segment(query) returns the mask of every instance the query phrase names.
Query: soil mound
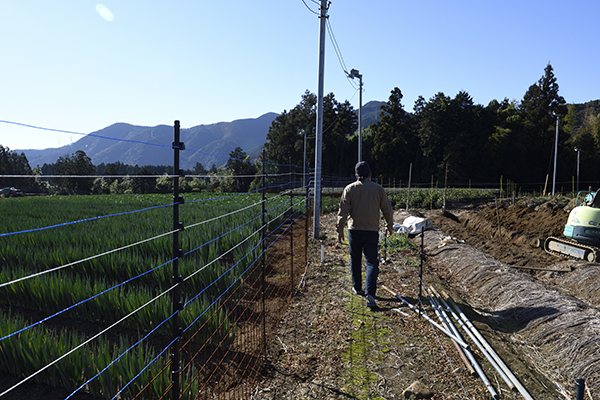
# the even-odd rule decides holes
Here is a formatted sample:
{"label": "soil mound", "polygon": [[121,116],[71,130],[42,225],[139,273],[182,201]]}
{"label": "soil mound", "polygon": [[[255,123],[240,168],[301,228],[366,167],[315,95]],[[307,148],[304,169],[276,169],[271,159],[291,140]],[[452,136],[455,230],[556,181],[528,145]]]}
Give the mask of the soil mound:
{"label": "soil mound", "polygon": [[446,212],[436,211],[427,215],[436,227],[454,237],[458,238],[501,261],[514,266],[542,267],[555,262],[557,258],[535,247],[536,241],[551,236],[561,236],[568,216],[564,209],[557,207],[550,203],[535,207],[525,205],[493,204],[475,210]]}
{"label": "soil mound", "polygon": [[[524,343],[522,350],[536,368],[555,383],[558,389],[565,397],[577,376],[586,377],[588,387],[593,393],[600,390],[600,308],[600,265],[557,257],[532,246],[536,239],[542,239],[548,236],[561,236],[568,213],[563,209],[548,203],[535,208],[521,205],[508,206],[496,204],[473,211],[457,211],[452,215],[436,212],[427,215],[440,231],[426,231],[425,240],[430,263],[444,265],[456,290],[498,330],[508,334],[509,340]],[[440,244],[446,234],[464,240],[465,244],[456,243],[440,248]]]}

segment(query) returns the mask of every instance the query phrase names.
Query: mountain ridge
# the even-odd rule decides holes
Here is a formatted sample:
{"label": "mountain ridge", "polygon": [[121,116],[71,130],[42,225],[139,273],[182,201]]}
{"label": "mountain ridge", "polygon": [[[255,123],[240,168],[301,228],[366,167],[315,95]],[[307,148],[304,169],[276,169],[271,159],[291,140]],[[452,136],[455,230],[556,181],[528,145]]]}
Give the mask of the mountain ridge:
{"label": "mountain ridge", "polygon": [[[140,126],[119,122],[85,136],[72,144],[59,147],[40,150],[34,149],[18,150],[25,154],[32,167],[55,163],[58,158],[83,150],[92,160],[95,165],[116,162],[133,165],[171,165],[173,156],[171,145],[173,141],[174,126],[160,125],[152,127]],[[227,162],[229,153],[237,147],[245,149],[260,147],[264,144],[269,127],[278,113],[269,112],[257,118],[250,118],[212,124],[199,125],[189,128],[180,129],[181,139],[188,151],[181,152],[181,168],[193,168],[198,161],[208,169],[214,164],[218,166]]]}
{"label": "mountain ridge", "polygon": [[[69,156],[79,150],[83,150],[95,165],[119,162],[125,164],[142,166],[147,165],[171,165],[173,161],[173,153],[170,145],[173,141],[173,126],[159,125],[151,127],[134,125],[123,122],[118,122],[83,137],[75,142],[58,148],[16,150],[25,153],[31,167],[55,163],[59,157]],[[181,139],[187,150],[181,153],[181,168],[192,169],[198,162],[208,169],[213,165],[220,166],[226,163],[229,157],[229,153],[237,147],[241,148],[253,159],[258,156],[266,140],[267,133],[273,121],[279,114],[272,112],[268,112],[256,118],[248,118],[210,124],[204,124],[180,129]],[[362,129],[379,120],[379,107],[386,102],[370,101],[362,106]]]}

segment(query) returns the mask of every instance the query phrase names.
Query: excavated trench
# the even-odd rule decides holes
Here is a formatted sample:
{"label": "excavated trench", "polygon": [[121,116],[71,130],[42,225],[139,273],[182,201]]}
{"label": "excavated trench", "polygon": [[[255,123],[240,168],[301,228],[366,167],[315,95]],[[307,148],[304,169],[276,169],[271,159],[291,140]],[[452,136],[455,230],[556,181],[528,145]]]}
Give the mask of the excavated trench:
{"label": "excavated trench", "polygon": [[600,393],[600,294],[600,264],[562,258],[545,253],[542,249],[533,246],[537,240],[550,236],[561,236],[569,211],[548,203],[538,206],[527,204],[510,205],[493,203],[487,206],[469,210],[456,210],[444,213],[436,211],[426,214],[436,229],[425,232],[425,251],[429,264],[446,269],[454,290],[474,309],[487,318],[490,326],[506,335],[510,341],[521,344],[524,357],[530,359],[530,365],[556,384],[556,390],[566,398],[570,398],[576,377],[585,377],[588,393]]}

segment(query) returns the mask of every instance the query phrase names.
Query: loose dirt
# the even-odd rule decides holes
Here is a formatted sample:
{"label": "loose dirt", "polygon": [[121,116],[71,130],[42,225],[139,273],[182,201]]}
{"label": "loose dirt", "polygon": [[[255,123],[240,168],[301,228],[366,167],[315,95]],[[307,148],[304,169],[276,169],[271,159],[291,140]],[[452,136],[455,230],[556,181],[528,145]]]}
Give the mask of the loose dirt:
{"label": "loose dirt", "polygon": [[[434,230],[424,233],[423,284],[448,292],[512,371],[532,399],[569,399],[575,397],[575,381],[578,376],[587,377],[585,399],[600,398],[597,383],[600,335],[596,326],[599,319],[597,292],[600,282],[598,265],[553,256],[534,246],[537,239],[561,235],[569,210],[551,203],[541,204],[525,203],[516,205],[493,203],[481,207],[456,210],[427,212],[423,214],[433,222]],[[385,286],[418,307],[423,307],[431,318],[435,318],[424,288],[420,287],[418,277],[420,270],[418,250],[406,251],[399,254],[389,247],[381,267],[378,296],[379,311],[372,311],[365,307],[365,299],[351,293],[348,248],[337,243],[334,227],[335,216],[331,214],[321,218],[321,241],[311,240],[309,262],[303,281],[270,347],[268,364],[262,381],[255,391],[254,399],[383,399],[406,398],[459,399],[486,399],[493,398],[478,375],[470,375],[451,340],[381,287]],[[511,390],[481,352],[467,339],[471,349],[501,399],[525,398],[522,394]],[[411,395],[405,391],[418,380],[429,393]],[[400,222],[407,214],[396,212],[395,222]],[[420,245],[420,236],[412,240]]]}

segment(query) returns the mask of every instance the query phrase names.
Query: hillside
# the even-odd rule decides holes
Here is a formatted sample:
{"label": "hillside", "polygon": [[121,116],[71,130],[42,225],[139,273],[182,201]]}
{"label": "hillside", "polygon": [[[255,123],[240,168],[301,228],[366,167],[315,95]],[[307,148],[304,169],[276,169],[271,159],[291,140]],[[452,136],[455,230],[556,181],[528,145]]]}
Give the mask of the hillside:
{"label": "hillside", "polygon": [[[125,123],[116,123],[94,132],[69,145],[41,150],[16,150],[25,153],[31,167],[55,163],[59,157],[70,155],[79,150],[85,151],[95,165],[116,162],[132,165],[172,165],[172,153],[170,147],[162,146],[173,142],[173,126],[161,125],[152,127],[138,126]],[[230,152],[239,146],[253,159],[258,156],[266,140],[266,136],[273,120],[278,114],[270,112],[254,119],[244,119],[197,126],[181,130],[181,138],[187,149],[181,156],[181,164],[183,169],[192,169],[198,161],[207,169],[214,165],[220,166],[226,163]],[[370,101],[362,106],[362,125],[363,129],[379,121],[380,106],[386,103],[379,101]],[[148,145],[147,143],[157,144],[157,146]],[[354,111],[358,114],[358,108]]]}
{"label": "hillside", "polygon": [[362,106],[362,124],[363,130],[373,124],[377,123],[380,119],[379,115],[381,111],[379,108],[387,102],[379,101],[370,101]]}
{"label": "hillside", "polygon": [[[71,154],[82,149],[92,160],[95,165],[119,161],[124,164],[137,165],[171,165],[173,155],[170,147],[164,147],[164,143],[170,145],[173,141],[173,127],[165,125],[150,127],[137,126],[124,123],[117,123],[92,133],[69,145],[58,148],[39,150],[23,150],[32,167],[46,163],[54,163],[59,157]],[[208,169],[215,163],[218,167],[227,161],[229,153],[238,146],[248,152],[253,149],[261,148],[265,141],[269,127],[277,113],[267,113],[255,119],[243,119],[206,125],[201,125],[181,130],[181,140],[185,143],[186,149],[181,156],[181,164],[183,168],[193,168],[197,161]],[[107,136],[116,140],[106,140]],[[157,146],[148,145],[147,143],[157,144]]]}

